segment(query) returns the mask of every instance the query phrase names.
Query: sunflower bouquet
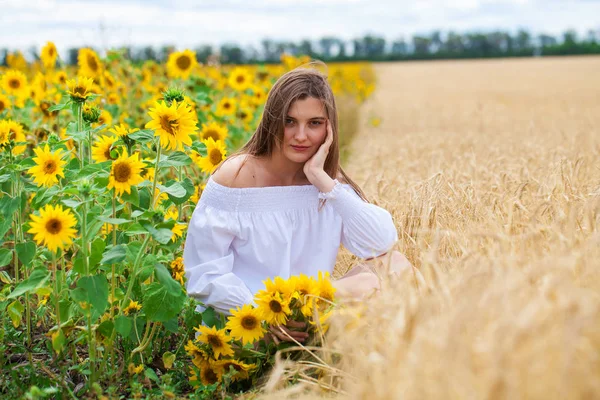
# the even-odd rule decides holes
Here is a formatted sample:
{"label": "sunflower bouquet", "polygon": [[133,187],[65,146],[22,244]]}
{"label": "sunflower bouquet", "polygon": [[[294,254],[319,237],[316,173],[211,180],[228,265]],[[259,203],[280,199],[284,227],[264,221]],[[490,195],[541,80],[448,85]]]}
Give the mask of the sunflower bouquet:
{"label": "sunflower bouquet", "polygon": [[335,289],[332,285],[329,275],[319,272],[317,279],[305,275],[293,276],[286,280],[280,277],[263,281],[265,288],[256,293],[253,304],[247,304],[232,310],[226,322],[224,316],[217,317],[212,307],[202,313],[203,325],[194,328],[197,332],[195,340],[189,340],[185,348],[193,364],[190,368],[189,380],[193,386],[228,385],[239,384],[241,389],[254,385],[259,378],[264,375],[274,363],[276,353],[281,350],[296,346],[298,351],[286,351],[284,356],[288,357],[300,354],[302,347],[290,337],[291,342],[281,342],[274,340],[268,335],[269,331],[293,322],[307,327],[308,339],[312,346],[319,345],[320,337],[328,329],[327,320],[331,313],[334,302]]}

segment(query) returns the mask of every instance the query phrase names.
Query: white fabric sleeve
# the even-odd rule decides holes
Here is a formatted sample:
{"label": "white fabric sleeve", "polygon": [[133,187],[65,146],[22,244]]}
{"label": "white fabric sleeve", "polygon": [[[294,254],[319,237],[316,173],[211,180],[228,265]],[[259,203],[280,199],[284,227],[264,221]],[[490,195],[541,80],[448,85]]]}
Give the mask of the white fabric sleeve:
{"label": "white fabric sleeve", "polygon": [[239,221],[235,213],[219,210],[200,203],[195,209],[189,224],[183,255],[184,270],[187,280],[186,287],[188,295],[197,299],[207,306],[211,306],[218,312],[229,315],[231,314],[230,310],[242,305],[253,302],[253,295],[241,279],[232,272],[234,257],[231,243],[239,231]]}
{"label": "white fabric sleeve", "polygon": [[336,178],[335,185],[331,191],[326,193],[320,192],[318,198],[326,200],[342,218],[342,244],[351,252],[361,258],[377,257],[389,251],[398,240],[398,234],[391,215],[388,211],[378,206],[363,201],[350,185],[342,185]]}

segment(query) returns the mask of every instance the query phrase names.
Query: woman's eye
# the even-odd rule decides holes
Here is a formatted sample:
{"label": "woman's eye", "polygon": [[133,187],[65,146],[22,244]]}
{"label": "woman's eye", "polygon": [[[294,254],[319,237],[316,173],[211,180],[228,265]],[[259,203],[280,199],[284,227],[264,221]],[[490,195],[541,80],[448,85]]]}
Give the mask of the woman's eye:
{"label": "woman's eye", "polygon": [[286,119],[285,122],[285,124],[292,124],[293,122],[294,121],[290,119]]}
{"label": "woman's eye", "polygon": [[323,124],[320,122],[322,121],[312,121],[312,124],[316,126]]}

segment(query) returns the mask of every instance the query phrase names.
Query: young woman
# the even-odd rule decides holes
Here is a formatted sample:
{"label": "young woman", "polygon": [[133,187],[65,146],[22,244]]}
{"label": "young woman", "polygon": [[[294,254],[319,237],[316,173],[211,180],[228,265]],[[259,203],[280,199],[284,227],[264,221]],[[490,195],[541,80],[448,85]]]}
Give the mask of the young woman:
{"label": "young woman", "polygon": [[[184,262],[188,294],[221,313],[230,314],[230,309],[252,302],[254,293],[263,288],[263,280],[280,276],[284,278],[300,274],[315,276],[321,271],[332,272],[340,244],[365,261],[335,282],[337,296],[359,298],[378,289],[379,281],[371,267],[374,260],[384,260],[393,272],[412,267],[406,258],[396,251],[390,251],[398,239],[397,232],[389,212],[368,202],[362,190],[345,173],[339,164],[338,119],[334,96],[325,76],[315,69],[298,68],[283,75],[270,90],[259,126],[249,141],[219,166],[210,177],[190,220],[184,251]],[[287,330],[298,340],[303,340],[305,333]],[[285,336],[275,334],[285,341]]]}

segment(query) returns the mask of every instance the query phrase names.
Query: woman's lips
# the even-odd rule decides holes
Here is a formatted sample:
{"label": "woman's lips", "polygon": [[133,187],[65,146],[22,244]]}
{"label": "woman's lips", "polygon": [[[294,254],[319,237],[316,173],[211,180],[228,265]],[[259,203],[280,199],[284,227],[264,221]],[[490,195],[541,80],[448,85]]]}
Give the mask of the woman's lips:
{"label": "woman's lips", "polygon": [[297,146],[291,145],[292,148],[297,151],[304,151],[308,149],[310,147],[302,146]]}

